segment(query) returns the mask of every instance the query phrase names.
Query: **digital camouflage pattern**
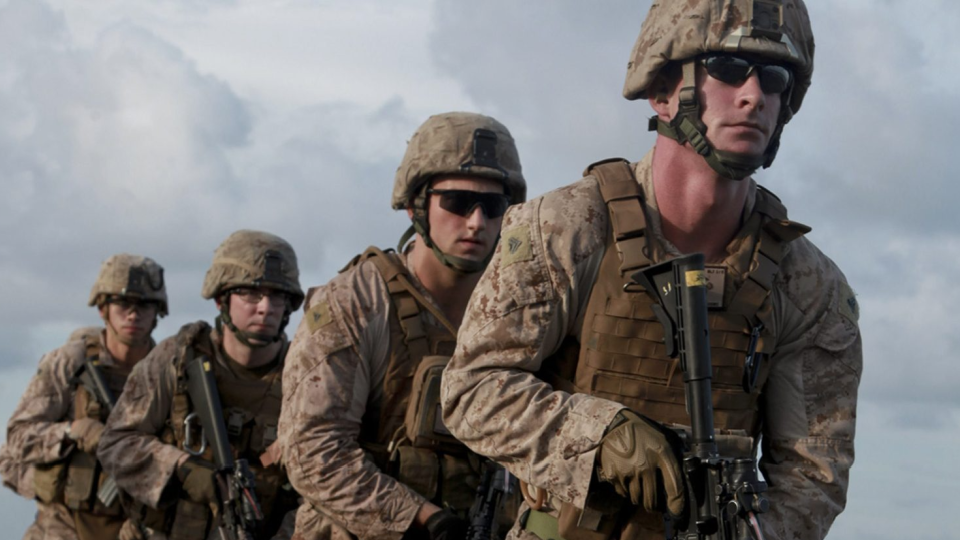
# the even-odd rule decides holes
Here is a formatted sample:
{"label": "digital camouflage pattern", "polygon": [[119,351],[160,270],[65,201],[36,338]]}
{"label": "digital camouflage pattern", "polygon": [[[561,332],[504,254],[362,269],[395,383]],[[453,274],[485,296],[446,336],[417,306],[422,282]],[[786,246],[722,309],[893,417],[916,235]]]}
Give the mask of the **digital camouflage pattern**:
{"label": "digital camouflage pattern", "polygon": [[[546,510],[555,515],[561,500],[583,507],[590,484],[601,434],[622,405],[593,396],[555,391],[535,375],[564,339],[581,331],[584,313],[603,255],[610,218],[594,177],[589,177],[510,210],[504,220],[502,239],[492,261],[474,293],[459,335],[458,350],[444,374],[442,396],[445,423],[456,436],[477,452],[500,461],[517,477],[550,493]],[[787,245],[772,296],[778,346],[770,358],[770,374],[762,391],[764,422],[762,434],[763,457],[759,464],[770,486],[771,511],[761,517],[765,533],[772,539],[822,538],[845,505],[849,470],[853,462],[856,398],[863,361],[856,300],[839,269],[808,240],[801,238]],[[681,254],[663,237],[650,174],[651,153],[634,169],[647,198],[648,230],[655,242],[654,263]],[[512,538],[535,538],[531,533],[514,528]],[[758,187],[750,180],[749,213]],[[728,265],[728,272],[743,271]]]}
{"label": "digital camouflage pattern", "polygon": [[[303,320],[293,340],[284,374],[284,400],[280,424],[280,442],[290,481],[305,500],[297,515],[297,539],[329,538],[400,539],[409,527],[426,499],[407,486],[384,473],[371,461],[360,446],[361,432],[379,419],[384,397],[384,381],[390,357],[390,292],[373,262],[369,260],[339,275],[327,284],[310,290]],[[430,313],[424,313],[424,321],[444,333],[443,326]],[[414,278],[415,287],[432,302],[429,294]],[[376,435],[367,434],[366,440],[374,439]]]}
{"label": "digital camouflage pattern", "polygon": [[648,98],[647,90],[657,74],[667,63],[696,57],[704,53],[719,52],[755,54],[775,62],[780,61],[793,66],[796,82],[789,105],[794,114],[800,107],[811,80],[813,70],[814,40],[807,9],[801,0],[772,1],[768,0],[655,0],[641,28],[640,34],[631,53],[623,94],[628,100]]}
{"label": "digital camouflage pattern", "polygon": [[282,238],[266,232],[247,230],[241,230],[233,233],[216,249],[212,263],[205,277],[201,294],[204,299],[214,299],[227,290],[239,287],[264,287],[282,291],[291,295],[294,299],[291,309],[295,310],[299,308],[304,295],[299,283],[299,274],[296,254],[291,245]]}
{"label": "digital camouflage pattern", "polygon": [[[505,126],[493,118],[475,113],[461,112],[451,112],[432,116],[419,127],[409,142],[403,159],[397,170],[392,199],[392,207],[396,210],[404,209],[426,181],[437,175],[450,174],[482,177],[502,181],[510,195],[511,204],[522,202],[526,197],[526,184],[522,174],[519,156],[513,137]],[[488,130],[496,136],[495,155],[489,156],[490,160],[477,163],[477,153],[475,149],[475,133],[477,129]]]}
{"label": "digital camouflage pattern", "polygon": [[[34,467],[66,459],[75,449],[75,444],[66,436],[71,424],[77,417],[75,409],[76,386],[72,379],[87,357],[86,343],[82,340],[73,340],[41,358],[37,373],[32,379],[8,423],[6,444],[1,451],[0,470],[4,471],[4,483],[25,497],[32,498],[34,494]],[[47,504],[39,502],[36,520],[27,532],[25,539],[41,538],[78,539],[75,521],[77,512],[68,509],[61,497],[60,501]],[[99,358],[101,368],[122,372],[121,368],[111,356],[104,345],[101,332]]]}
{"label": "digital camouflage pattern", "polygon": [[159,306],[158,314],[162,317],[168,314],[168,303],[162,267],[150,258],[137,255],[125,254],[118,254],[112,256],[103,262],[98,276],[92,288],[88,303],[89,307],[99,305],[102,296],[117,295],[138,300],[158,302]]}
{"label": "digital camouflage pattern", "polygon": [[[133,498],[154,508],[166,508],[177,502],[178,491],[167,489],[171,482],[177,484],[176,472],[178,464],[189,456],[181,449],[160,439],[159,435],[164,432],[170,418],[177,387],[178,336],[172,336],[159,343],[133,370],[102,435],[98,451],[98,456],[108,473],[114,476],[118,486]],[[270,378],[278,376],[274,369],[265,374],[248,370],[224,357],[217,332],[213,330],[211,347],[216,353],[213,359],[216,371],[225,370],[245,378],[255,377]],[[268,395],[254,396],[249,401],[250,410],[255,412]],[[288,523],[271,538],[278,540],[289,538],[290,531]],[[217,527],[211,527],[208,536],[210,540],[219,538]],[[165,538],[163,534],[155,533],[151,539]],[[256,472],[255,463],[251,462],[251,467]]]}

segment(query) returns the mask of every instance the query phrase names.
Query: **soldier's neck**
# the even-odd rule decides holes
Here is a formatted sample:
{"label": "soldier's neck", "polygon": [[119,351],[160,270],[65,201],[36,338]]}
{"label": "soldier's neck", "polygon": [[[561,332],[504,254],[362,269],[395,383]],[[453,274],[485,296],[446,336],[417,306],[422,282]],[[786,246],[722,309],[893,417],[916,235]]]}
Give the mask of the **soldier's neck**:
{"label": "soldier's neck", "polygon": [[659,136],[655,147],[652,166],[653,184],[664,236],[683,253],[702,252],[708,262],[721,262],[726,256],[726,247],[738,232],[749,188],[749,182],[745,180],[737,181],[721,177],[697,154],[688,146],[681,146],[671,139]]}
{"label": "soldier's neck", "polygon": [[225,353],[236,363],[248,369],[257,368],[271,363],[277,356],[280,349],[283,345],[282,341],[275,342],[263,347],[252,348],[240,342],[230,329],[224,328],[222,340],[222,347]]}
{"label": "soldier's neck", "polygon": [[120,340],[112,329],[108,327],[105,333],[106,339],[106,349],[118,367],[130,369],[150,352],[151,346],[149,337],[142,342],[136,343],[125,343]]}
{"label": "soldier's neck", "polygon": [[429,248],[418,242],[409,253],[411,263],[410,267],[424,288],[428,291],[447,318],[455,327],[459,327],[462,321],[471,294],[483,272],[468,274],[459,273],[444,265],[439,260]]}

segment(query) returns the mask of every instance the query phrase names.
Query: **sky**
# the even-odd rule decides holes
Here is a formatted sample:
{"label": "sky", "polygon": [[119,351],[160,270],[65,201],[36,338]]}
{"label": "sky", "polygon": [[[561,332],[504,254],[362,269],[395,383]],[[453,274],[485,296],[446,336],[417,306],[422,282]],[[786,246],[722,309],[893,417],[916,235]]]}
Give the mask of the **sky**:
{"label": "sky", "polygon": [[[323,284],[366,245],[394,246],[409,222],[389,208],[393,176],[411,133],[431,114],[460,109],[492,115],[509,127],[517,142],[531,197],[577,180],[588,163],[610,157],[641,158],[655,140],[645,129],[650,106],[621,98],[625,66],[650,1],[577,1],[327,0],[200,0],[132,1],[0,0],[0,246],[0,290],[7,310],[0,312],[0,417],[8,418],[42,354],[60,345],[73,328],[100,322],[86,301],[101,261],[118,251],[149,255],[165,267],[172,314],[160,322],[154,337],[165,338],[186,322],[215,317],[215,307],[200,298],[200,286],[215,247],[234,230],[251,227],[283,236],[298,250],[303,287]],[[812,85],[800,112],[786,128],[775,164],[755,177],[784,200],[793,219],[814,227],[809,238],[842,267],[860,302],[865,361],[858,414],[857,452],[846,511],[836,520],[830,538],[880,540],[906,537],[951,538],[942,518],[960,510],[954,491],[960,477],[952,449],[960,447],[960,370],[957,366],[960,244],[955,130],[960,123],[960,43],[954,37],[960,3],[944,0],[909,1],[846,0],[809,3],[818,48]],[[22,532],[32,519],[32,503],[0,489],[0,522]]]}

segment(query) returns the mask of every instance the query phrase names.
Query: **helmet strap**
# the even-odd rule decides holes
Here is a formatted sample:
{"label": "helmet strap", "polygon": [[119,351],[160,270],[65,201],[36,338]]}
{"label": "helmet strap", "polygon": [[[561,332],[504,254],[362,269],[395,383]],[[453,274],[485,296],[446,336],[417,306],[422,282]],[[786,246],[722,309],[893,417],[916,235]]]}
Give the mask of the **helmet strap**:
{"label": "helmet strap", "polygon": [[670,122],[663,121],[657,116],[650,117],[648,129],[682,144],[688,143],[707,163],[713,170],[723,177],[739,181],[749,176],[762,167],[768,167],[772,162],[779,147],[780,134],[789,114],[788,110],[789,94],[786,94],[787,102],[781,104],[781,111],[776,128],[764,153],[758,156],[716,150],[707,139],[706,134],[707,128],[701,120],[701,106],[696,94],[696,60],[689,60],[683,63],[683,77],[677,113]]}

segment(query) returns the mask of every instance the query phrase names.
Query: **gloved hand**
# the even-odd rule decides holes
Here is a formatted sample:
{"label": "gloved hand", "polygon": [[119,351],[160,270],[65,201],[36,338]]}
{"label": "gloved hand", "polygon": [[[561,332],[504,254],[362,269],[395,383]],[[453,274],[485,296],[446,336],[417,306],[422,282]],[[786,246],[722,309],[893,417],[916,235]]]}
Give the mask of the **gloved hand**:
{"label": "gloved hand", "polygon": [[661,473],[666,499],[666,510],[678,517],[684,510],[684,486],[678,458],[665,433],[651,421],[625,408],[617,414],[601,441],[597,466],[597,475],[600,480],[612,484],[618,494],[630,500],[633,505],[642,506],[647,512],[663,512],[658,500],[657,472]]}
{"label": "gloved hand", "polygon": [[69,432],[69,438],[75,441],[80,450],[91,454],[95,453],[102,433],[105,427],[103,423],[93,418],[83,418],[72,421]]}
{"label": "gloved hand", "polygon": [[139,528],[134,522],[129,519],[127,519],[122,526],[119,533],[119,540],[146,540]]}
{"label": "gloved hand", "polygon": [[197,503],[210,505],[213,510],[220,504],[217,486],[216,470],[213,464],[204,460],[194,457],[190,457],[177,468],[177,476],[181,483],[182,490],[190,501]]}
{"label": "gloved hand", "polygon": [[425,523],[425,527],[429,535],[430,540],[463,540],[466,536],[468,527],[466,522],[448,510],[442,510],[430,516]]}

